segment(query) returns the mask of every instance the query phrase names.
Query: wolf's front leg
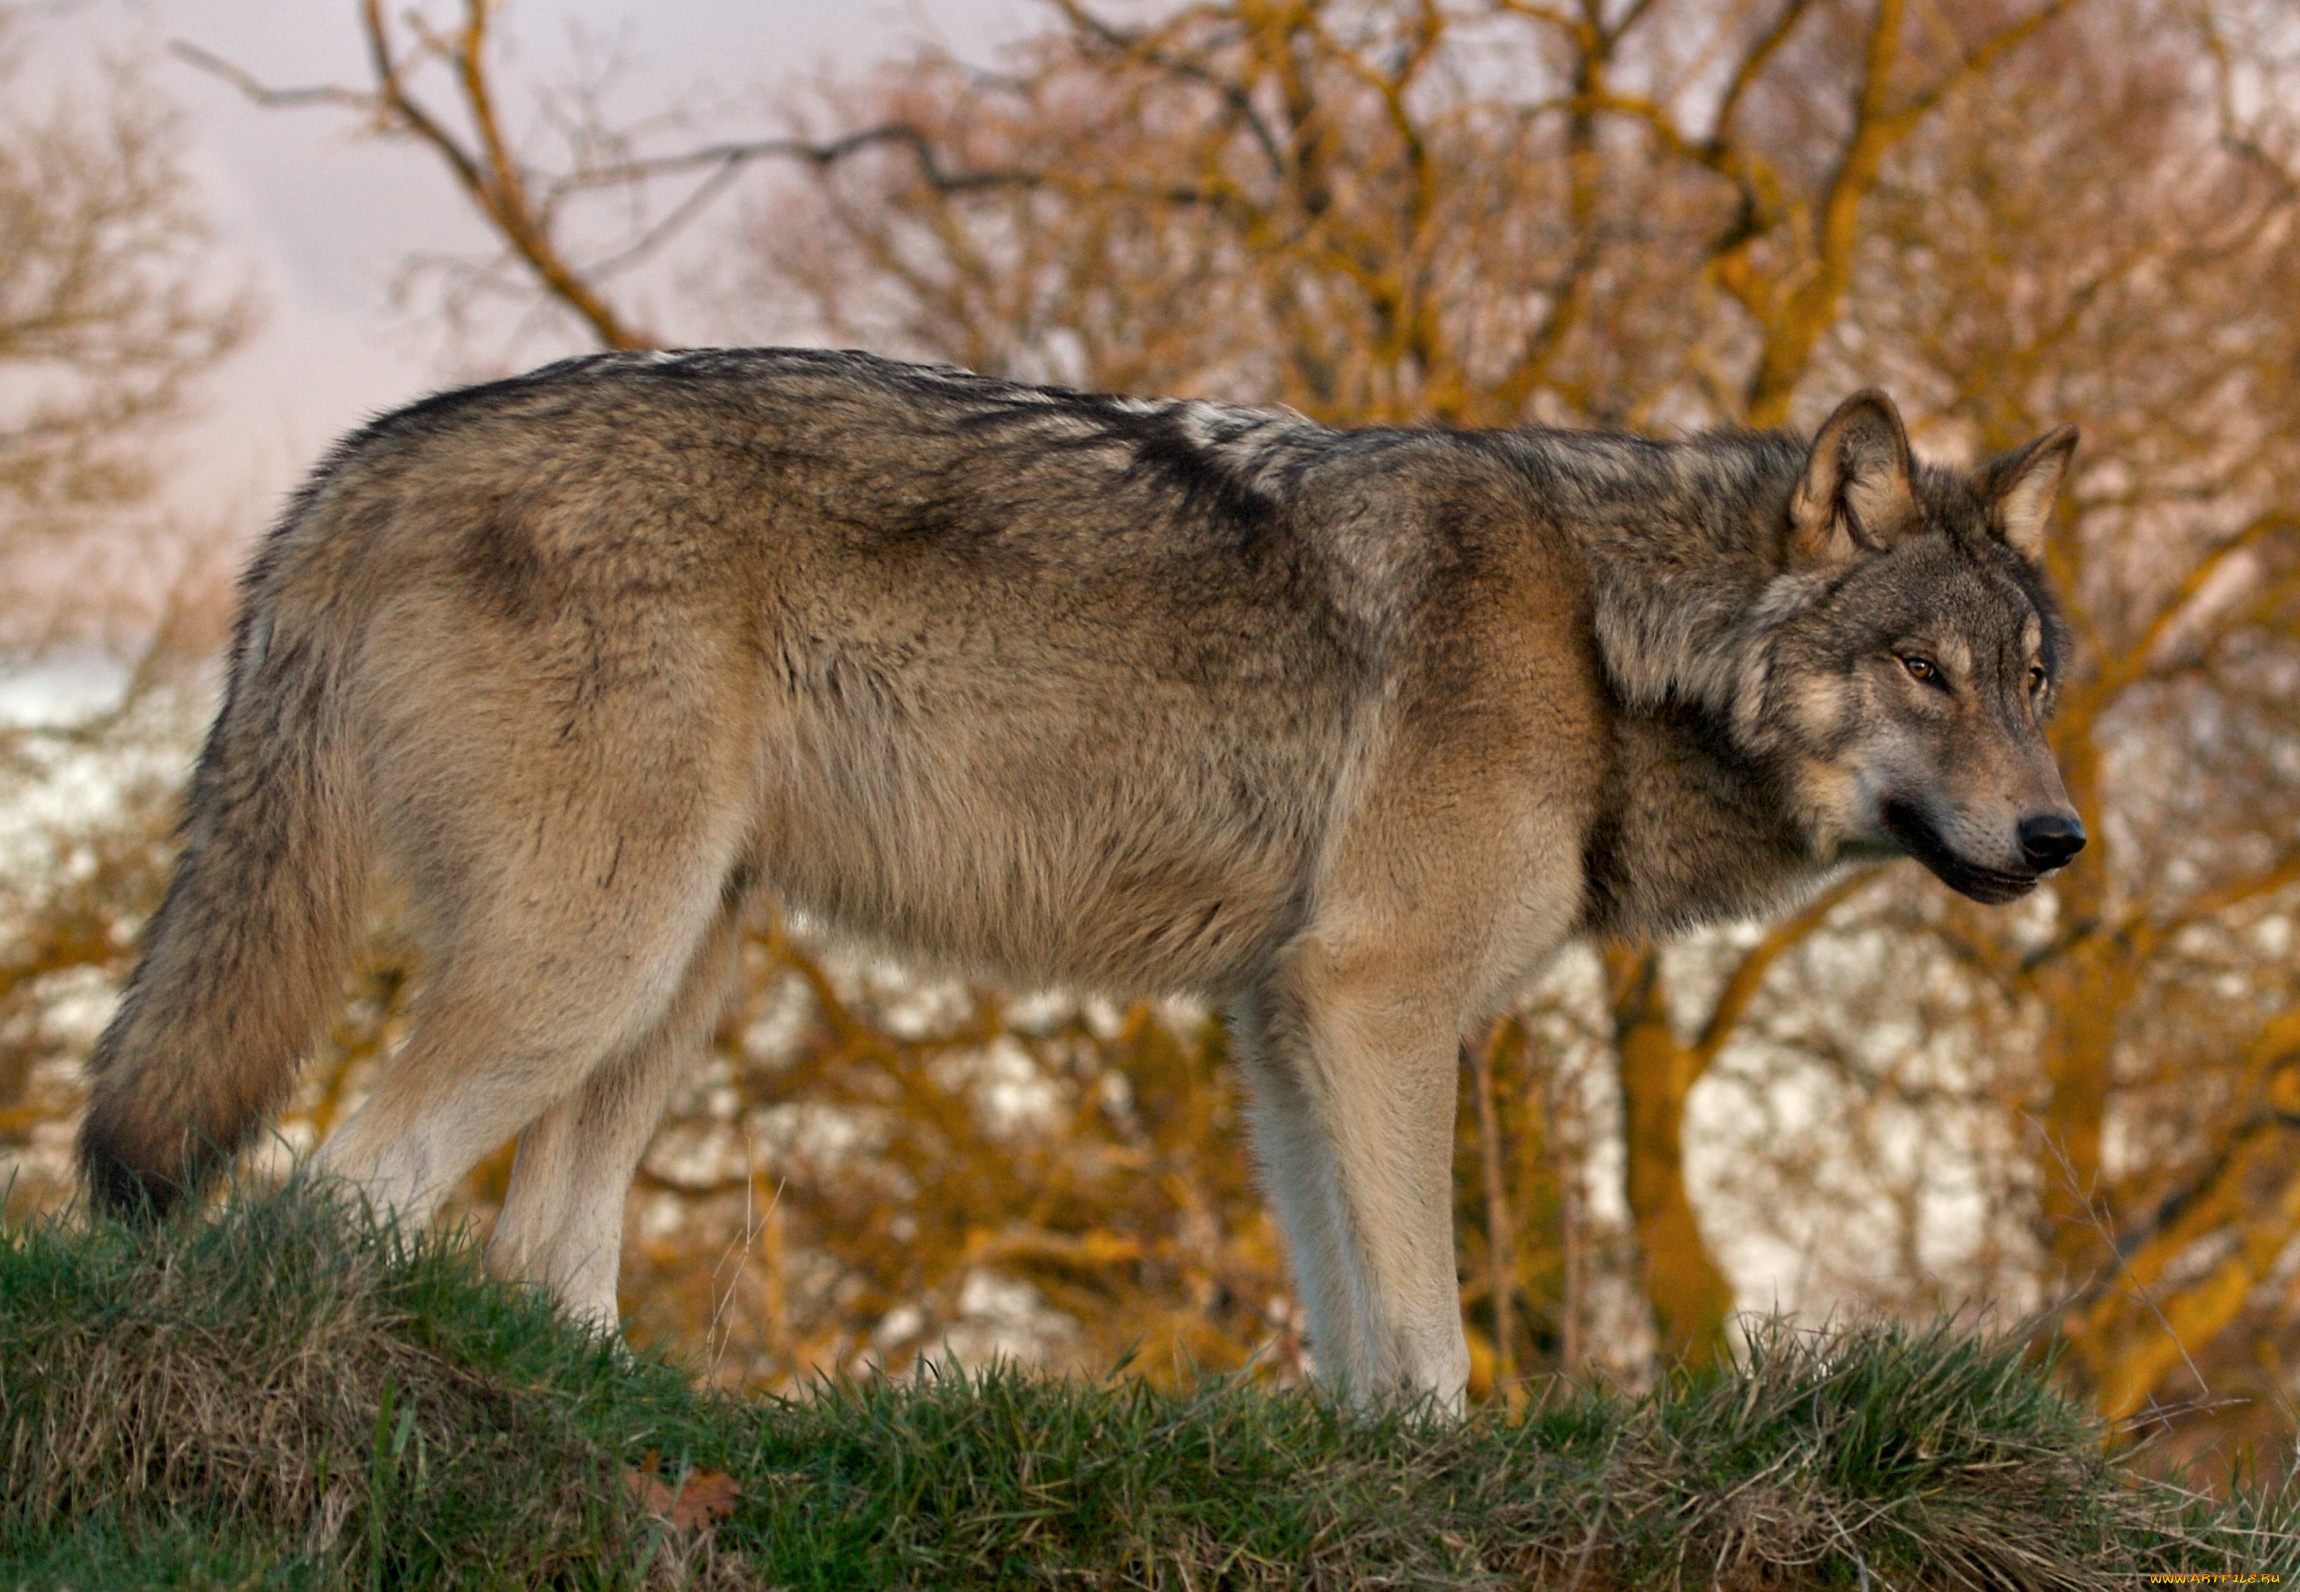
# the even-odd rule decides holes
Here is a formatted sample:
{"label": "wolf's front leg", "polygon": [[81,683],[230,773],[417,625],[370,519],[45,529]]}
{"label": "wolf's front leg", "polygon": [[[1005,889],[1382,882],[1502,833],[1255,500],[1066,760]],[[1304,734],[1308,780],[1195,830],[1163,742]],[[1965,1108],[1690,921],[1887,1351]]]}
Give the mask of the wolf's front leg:
{"label": "wolf's front leg", "polygon": [[1255,1142],[1270,1197],[1287,1236],[1319,1366],[1361,1406],[1426,1396],[1450,1411],[1462,1405],[1470,1363],[1460,1312],[1452,1222],[1452,1168],[1459,1041],[1456,1012],[1431,979],[1412,977],[1376,952],[1353,951],[1311,934],[1295,945],[1266,989],[1240,1005],[1237,1016],[1256,1096]]}

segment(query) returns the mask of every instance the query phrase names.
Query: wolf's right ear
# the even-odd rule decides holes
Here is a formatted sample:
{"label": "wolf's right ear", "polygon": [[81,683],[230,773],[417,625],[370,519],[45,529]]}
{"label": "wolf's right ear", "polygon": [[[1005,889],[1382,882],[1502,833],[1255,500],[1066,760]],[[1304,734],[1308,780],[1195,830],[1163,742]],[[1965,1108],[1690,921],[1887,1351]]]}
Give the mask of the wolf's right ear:
{"label": "wolf's right ear", "polygon": [[1821,429],[1812,446],[1805,475],[1792,494],[1785,562],[1793,569],[1819,569],[1844,563],[1863,551],[1882,550],[1917,516],[1911,480],[1911,454],[1905,428],[1894,404],[1881,390],[1867,388],[1844,401]]}
{"label": "wolf's right ear", "polygon": [[2078,428],[2064,424],[2024,447],[1992,462],[1984,472],[1984,487],[1990,506],[1990,523],[2005,541],[2031,563],[2043,563],[2052,510],[2078,442]]}

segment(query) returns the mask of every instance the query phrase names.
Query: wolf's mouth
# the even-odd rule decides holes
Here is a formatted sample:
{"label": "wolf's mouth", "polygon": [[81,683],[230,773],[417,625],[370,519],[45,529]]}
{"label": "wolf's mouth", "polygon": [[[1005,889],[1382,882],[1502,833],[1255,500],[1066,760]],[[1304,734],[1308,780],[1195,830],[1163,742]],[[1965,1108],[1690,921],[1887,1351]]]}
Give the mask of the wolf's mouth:
{"label": "wolf's mouth", "polygon": [[1953,889],[1973,900],[1992,905],[2008,903],[2032,892],[2041,876],[2031,872],[2011,872],[1988,868],[1962,858],[1947,845],[1926,815],[1911,804],[1890,800],[1883,805],[1880,816],[1885,829],[1915,858]]}

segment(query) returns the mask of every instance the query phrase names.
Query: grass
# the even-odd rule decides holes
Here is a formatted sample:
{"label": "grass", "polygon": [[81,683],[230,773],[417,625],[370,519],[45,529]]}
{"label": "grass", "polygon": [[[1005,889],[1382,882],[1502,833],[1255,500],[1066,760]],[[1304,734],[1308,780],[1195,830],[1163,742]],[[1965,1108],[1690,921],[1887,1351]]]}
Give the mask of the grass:
{"label": "grass", "polygon": [[482,1275],[466,1242],[382,1231],[294,1192],[242,1197],[220,1215],[151,1232],[53,1219],[0,1234],[0,1588],[765,1587],[1411,1587],[2094,1588],[2183,1571],[2300,1575],[2300,1488],[2223,1504],[2139,1477],[2104,1456],[2099,1428],[2045,1384],[2014,1348],[1935,1330],[1763,1335],[1741,1370],[1676,1380],[1650,1401],[1565,1389],[1522,1418],[1357,1420],[1319,1396],[1217,1380],[1174,1394],[1126,1379],[1093,1386],[1004,1372],[828,1387],[807,1401],[739,1401],[697,1389],[676,1366],[627,1355]]}

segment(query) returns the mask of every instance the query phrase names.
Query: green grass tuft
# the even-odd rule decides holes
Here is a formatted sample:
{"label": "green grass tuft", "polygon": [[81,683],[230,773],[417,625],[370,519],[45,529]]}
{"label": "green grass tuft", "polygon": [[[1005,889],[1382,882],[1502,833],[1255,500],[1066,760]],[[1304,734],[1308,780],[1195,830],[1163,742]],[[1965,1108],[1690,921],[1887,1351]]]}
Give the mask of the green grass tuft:
{"label": "green grass tuft", "polygon": [[[49,1220],[0,1234],[0,1587],[1086,1587],[2098,1587],[2170,1572],[2300,1573],[2300,1488],[2220,1503],[2129,1473],[2104,1456],[2101,1428],[2050,1388],[2014,1347],[1942,1331],[1763,1332],[1740,1369],[1678,1378],[1650,1401],[1566,1388],[1520,1419],[1352,1418],[1321,1396],[1217,1379],[1176,1394],[1124,1379],[1097,1386],[1004,1372],[828,1387],[807,1401],[738,1401],[699,1390],[674,1366],[628,1355],[481,1273],[465,1240],[403,1236],[296,1190],[238,1197],[220,1215],[152,1230]],[[643,1511],[628,1474],[652,1454],[668,1482],[683,1472],[724,1471],[741,1487],[731,1514],[708,1528],[678,1528]]]}

